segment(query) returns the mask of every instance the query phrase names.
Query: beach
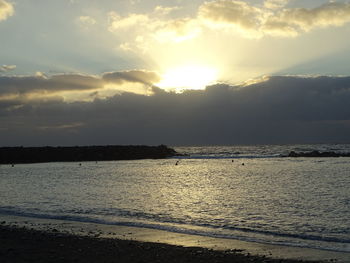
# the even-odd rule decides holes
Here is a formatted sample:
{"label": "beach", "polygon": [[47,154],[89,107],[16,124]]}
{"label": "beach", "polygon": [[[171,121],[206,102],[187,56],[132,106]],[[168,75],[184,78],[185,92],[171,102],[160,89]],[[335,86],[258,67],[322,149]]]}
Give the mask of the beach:
{"label": "beach", "polygon": [[21,217],[2,215],[0,219],[0,262],[7,262],[243,262],[281,262],[285,263],[300,262],[349,262],[349,254],[310,249],[281,246],[273,246],[235,240],[229,240],[174,233],[158,230],[121,226],[111,226],[89,223]]}
{"label": "beach", "polygon": [[[1,262],[105,262],[281,262],[280,260],[267,260],[263,257],[244,256],[235,252],[227,251],[222,252],[196,247],[190,247],[186,248],[178,246],[174,246],[163,244],[131,241],[116,239],[105,239],[48,233],[21,229],[0,227],[0,234],[1,248],[0,256]],[[285,260],[283,262],[296,262],[298,261]]]}

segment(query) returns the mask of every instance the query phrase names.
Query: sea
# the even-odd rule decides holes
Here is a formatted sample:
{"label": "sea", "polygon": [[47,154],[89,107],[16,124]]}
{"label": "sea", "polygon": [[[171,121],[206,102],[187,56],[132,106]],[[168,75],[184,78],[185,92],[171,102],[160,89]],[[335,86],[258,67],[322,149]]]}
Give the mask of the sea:
{"label": "sea", "polygon": [[321,151],[350,152],[350,144],[320,144],[318,145],[274,145],[174,147],[176,151],[186,155],[165,159],[153,159],[125,161],[45,163],[6,165],[0,165],[0,215],[9,215],[117,225],[156,229],[188,234],[241,240],[261,243],[310,248],[350,253],[350,157],[326,158],[294,158],[284,157],[291,151]]}

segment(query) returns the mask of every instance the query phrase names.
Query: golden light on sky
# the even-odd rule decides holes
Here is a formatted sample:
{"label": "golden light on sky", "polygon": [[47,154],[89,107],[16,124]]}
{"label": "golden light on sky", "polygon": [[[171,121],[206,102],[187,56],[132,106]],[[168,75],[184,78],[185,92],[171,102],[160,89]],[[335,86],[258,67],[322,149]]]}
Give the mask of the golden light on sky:
{"label": "golden light on sky", "polygon": [[[349,142],[350,114],[348,103],[350,99],[350,45],[350,0],[198,0],[194,1],[172,0],[102,0],[76,0],[46,1],[0,0],[0,137],[3,145],[102,144],[152,144],[189,145],[316,142]],[[75,133],[63,135],[62,130],[70,130],[73,124]],[[259,127],[260,135],[254,131]],[[29,30],[23,30],[24,23]]]}
{"label": "golden light on sky", "polygon": [[187,89],[192,89],[196,90],[205,89],[206,86],[211,84],[217,81],[218,73],[218,69],[207,66],[197,65],[194,64],[190,65],[186,65],[169,69],[169,70],[164,73],[160,82],[155,85],[166,90],[173,90],[177,92],[180,92]]}

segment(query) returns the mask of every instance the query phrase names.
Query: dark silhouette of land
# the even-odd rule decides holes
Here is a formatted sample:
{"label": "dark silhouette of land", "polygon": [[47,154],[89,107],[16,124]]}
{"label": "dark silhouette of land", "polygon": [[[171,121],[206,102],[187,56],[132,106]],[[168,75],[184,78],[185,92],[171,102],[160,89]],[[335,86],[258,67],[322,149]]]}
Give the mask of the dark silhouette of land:
{"label": "dark silhouette of land", "polygon": [[331,151],[325,152],[321,152],[314,150],[316,151],[306,152],[297,152],[291,151],[288,155],[287,157],[350,157],[350,153],[339,153]]}
{"label": "dark silhouette of land", "polygon": [[0,163],[3,164],[30,163],[53,162],[70,162],[93,161],[127,160],[146,159],[159,159],[171,157],[179,155],[175,150],[164,145],[157,146],[86,146],[64,147],[0,147]]}

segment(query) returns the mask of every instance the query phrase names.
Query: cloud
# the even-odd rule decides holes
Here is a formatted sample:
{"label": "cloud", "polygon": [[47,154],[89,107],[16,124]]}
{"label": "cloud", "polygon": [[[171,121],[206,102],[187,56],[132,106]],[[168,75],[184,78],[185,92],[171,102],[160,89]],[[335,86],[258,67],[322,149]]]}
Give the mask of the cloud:
{"label": "cloud", "polygon": [[324,28],[333,26],[338,27],[342,26],[350,21],[350,3],[329,2],[318,7],[309,9],[305,8],[287,8],[279,9],[289,2],[286,0],[268,0],[264,2],[265,8],[256,7],[245,2],[237,0],[218,0],[216,1],[206,2],[199,7],[198,16],[208,23],[211,27],[218,28],[222,27],[236,29],[246,36],[259,38],[267,35],[287,37],[295,37],[302,33],[310,31],[319,28]]}
{"label": "cloud", "polygon": [[14,9],[12,4],[4,0],[0,0],[0,21],[5,20],[9,17],[13,15],[14,13]]}
{"label": "cloud", "polygon": [[62,100],[41,100],[20,102],[12,101],[0,101],[0,134],[2,141],[9,145],[69,145],[104,144],[156,144],[165,143],[170,145],[223,144],[284,143],[349,142],[348,135],[350,131],[350,109],[348,105],[350,98],[350,77],[311,77],[277,76],[267,78],[241,86],[234,86],[222,84],[212,85],[205,90],[189,91],[179,94],[166,92],[153,87],[154,94],[149,96],[127,93],[123,93],[103,99],[97,98],[91,101],[79,101],[68,103]]}
{"label": "cloud", "polygon": [[158,28],[162,28],[165,25],[172,22],[171,19],[166,19],[168,15],[175,11],[180,9],[180,7],[174,6],[172,7],[156,6],[153,11],[149,14],[145,13],[132,13],[125,16],[122,16],[117,13],[113,11],[108,14],[109,24],[109,31],[114,32],[120,30],[127,30],[134,27],[142,27],[143,31],[145,28],[153,30]]}
{"label": "cloud", "polygon": [[29,93],[35,91],[44,91],[47,93],[51,93],[59,91],[76,90],[87,90],[99,88],[102,84],[101,80],[95,77],[91,76],[76,74],[71,74],[55,75],[48,77],[42,74],[37,74],[34,76],[4,76],[0,77],[0,94],[17,93],[15,94],[24,93]]}
{"label": "cloud", "polygon": [[172,7],[156,6],[154,10],[155,15],[156,14],[165,16],[168,15],[173,12],[177,10],[180,10],[181,8],[177,6]]}
{"label": "cloud", "polygon": [[350,2],[329,2],[314,8],[292,8],[288,7],[289,0],[265,0],[262,5],[255,5],[243,0],[214,0],[203,2],[198,6],[196,14],[191,16],[178,11],[179,7],[156,6],[151,13],[132,13],[125,15],[121,15],[116,12],[110,12],[108,29],[117,36],[120,41],[119,48],[124,51],[146,54],[160,45],[179,43],[187,43],[200,37],[210,33],[240,36],[247,38],[259,39],[265,37],[296,37],[316,29],[332,27],[340,27],[350,22]]}
{"label": "cloud", "polygon": [[288,0],[265,0],[264,5],[265,8],[272,9],[278,9],[283,7],[290,1]]}
{"label": "cloud", "polygon": [[233,0],[219,0],[217,1],[206,2],[199,7],[198,13],[199,17],[204,19],[216,25],[230,26],[234,25],[244,30],[255,30],[259,25],[261,20],[262,10],[247,3],[243,1]]}
{"label": "cloud", "polygon": [[120,84],[124,82],[134,82],[152,86],[154,82],[155,83],[156,83],[160,81],[160,76],[156,73],[151,71],[137,70],[130,70],[132,71],[112,72],[103,74],[102,79],[107,82],[112,83]]}
{"label": "cloud", "polygon": [[275,15],[269,17],[263,25],[263,29],[268,33],[276,33],[285,34],[282,32],[286,30],[292,33],[290,35],[296,35],[302,32],[308,32],[314,29],[319,28],[324,28],[333,26],[337,27],[342,26],[350,21],[350,3],[343,3],[331,2],[323,5],[319,7],[311,9],[301,8],[285,9],[276,13]]}
{"label": "cloud", "polygon": [[16,69],[16,65],[2,65],[4,66],[0,66],[0,72],[6,72],[11,71]]}
{"label": "cloud", "polygon": [[159,42],[177,42],[175,43],[181,42],[192,39],[196,37],[201,34],[202,30],[200,26],[196,20],[188,18],[180,18],[178,19],[171,20],[159,27],[157,31],[153,35],[155,39]]}
{"label": "cloud", "polygon": [[136,26],[147,25],[150,19],[147,14],[130,14],[126,17],[122,17],[115,12],[110,12],[109,15],[109,20],[110,22],[109,29],[112,33],[113,32],[120,30],[127,30],[132,27]]}
{"label": "cloud", "polygon": [[81,16],[77,18],[77,22],[82,26],[87,28],[92,26],[96,24],[98,22],[95,19],[90,16]]}
{"label": "cloud", "polygon": [[140,70],[132,70],[130,71],[112,72],[106,73],[101,76],[74,74],[64,74],[48,76],[40,72],[32,76],[0,76],[0,101],[16,101],[21,103],[24,101],[43,99],[48,100],[83,101],[90,101],[98,97],[103,98],[113,96],[121,92],[131,92],[143,94],[147,94],[151,92],[150,88],[160,80],[160,76],[155,72]]}
{"label": "cloud", "polygon": [[110,12],[108,17],[109,23],[109,31],[119,36],[121,36],[124,41],[120,46],[121,49],[125,51],[146,51],[156,43],[177,43],[192,39],[198,36],[201,32],[201,27],[197,20],[189,17],[182,17],[172,16],[173,12],[179,9],[179,7],[168,7],[158,6],[150,13],[132,13],[125,16],[122,16],[115,12]]}
{"label": "cloud", "polygon": [[74,123],[60,124],[52,126],[42,126],[38,127],[38,130],[65,130],[76,131],[76,127],[77,128],[84,126],[84,123],[78,122],[79,123]]}

